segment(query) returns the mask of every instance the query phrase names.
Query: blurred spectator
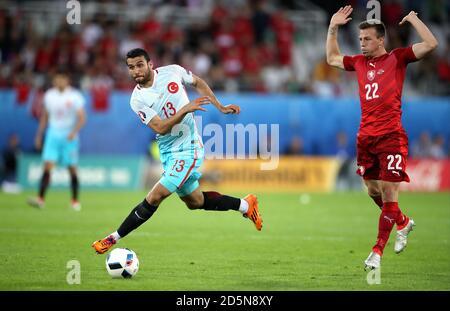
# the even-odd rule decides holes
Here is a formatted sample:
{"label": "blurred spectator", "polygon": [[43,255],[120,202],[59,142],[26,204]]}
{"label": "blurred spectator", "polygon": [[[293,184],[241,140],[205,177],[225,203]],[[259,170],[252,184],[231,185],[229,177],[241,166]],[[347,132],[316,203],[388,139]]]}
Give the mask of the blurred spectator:
{"label": "blurred spectator", "polygon": [[352,152],[353,154],[352,148],[350,148],[347,135],[345,131],[338,131],[337,135],[336,136],[336,143],[334,153],[337,158],[345,160],[346,159],[351,158]]}
{"label": "blurred spectator", "polygon": [[447,7],[449,6],[448,1],[444,0],[432,0],[430,1],[425,1],[426,9],[429,14],[428,18],[434,23],[443,23],[446,19],[446,17],[448,22],[448,15],[446,16],[448,13],[449,8]]}
{"label": "blurred spectator", "polygon": [[413,143],[412,150],[412,157],[417,158],[426,158],[431,156],[432,145],[432,141],[430,136],[428,132],[427,133],[426,131],[421,133],[417,142]]}
{"label": "blurred spectator", "polygon": [[275,34],[276,44],[278,51],[278,60],[281,65],[286,66],[290,66],[292,63],[292,51],[294,43],[294,26],[293,22],[288,19],[286,11],[282,10],[278,10],[273,14],[272,19],[272,27]]}
{"label": "blurred spectator", "polygon": [[304,154],[303,145],[303,141],[300,137],[296,136],[293,136],[289,144],[284,152],[284,155],[300,155]]}
{"label": "blurred spectator", "polygon": [[347,134],[343,131],[339,131],[336,136],[336,142],[335,149],[334,153],[338,161],[339,168],[336,179],[336,190],[343,191],[353,189],[361,189],[361,181],[359,177],[355,173],[356,163],[356,159],[352,156],[352,152],[350,147],[348,143],[348,139]]}
{"label": "blurred spectator", "polygon": [[323,57],[316,65],[313,71],[312,86],[314,94],[323,97],[332,97],[339,96],[341,92],[339,84],[339,80],[340,74],[339,70],[335,68],[328,65],[325,57]]}
{"label": "blurred spectator", "polygon": [[139,31],[145,34],[144,40],[146,45],[152,45],[157,44],[159,39],[160,39],[162,33],[162,29],[163,29],[161,24],[157,19],[155,15],[155,11],[151,10],[148,16],[145,21],[141,23],[138,27]]}
{"label": "blurred spectator", "polygon": [[86,25],[83,29],[81,33],[81,36],[83,44],[87,49],[91,48],[96,44],[97,40],[101,37],[103,33],[103,29],[99,23],[98,18],[95,18],[89,21],[88,21]]}
{"label": "blurred spectator", "polygon": [[381,6],[381,13],[383,17],[384,22],[387,27],[392,26],[397,26],[398,22],[402,19],[405,14],[404,9],[400,1],[396,0],[385,0]]}
{"label": "blurred spectator", "polygon": [[218,28],[214,35],[214,37],[215,43],[222,57],[226,54],[229,49],[235,45],[235,38],[233,32],[233,27],[232,20],[228,19],[224,19],[218,26]]}
{"label": "blurred spectator", "polygon": [[444,51],[439,57],[437,61],[437,73],[438,77],[442,84],[442,88],[443,90],[442,94],[445,95],[450,95],[450,32],[447,36],[447,38],[446,47]]}
{"label": "blurred spectator", "polygon": [[436,135],[433,140],[432,145],[430,149],[430,156],[433,158],[438,159],[442,159],[446,158],[447,154],[445,151],[445,141],[443,135]]}
{"label": "blurred spectator", "polygon": [[229,77],[234,78],[238,78],[240,75],[243,69],[243,57],[238,47],[234,46],[229,49],[228,49],[223,58],[223,65],[225,74]]}
{"label": "blurred spectator", "polygon": [[263,81],[264,81],[265,89],[270,92],[283,92],[286,88],[287,84],[292,78],[292,68],[285,66],[279,66],[275,63],[264,67],[261,73]]}
{"label": "blurred spectator", "polygon": [[[47,18],[48,10],[44,7],[35,12],[26,7],[30,1],[9,1],[20,6],[7,6],[0,3],[0,87],[15,88],[18,94],[19,104],[27,100],[29,92],[49,84],[51,73],[59,66],[68,67],[74,76],[74,84],[86,83],[94,78],[91,68],[101,62],[108,69],[101,73],[113,79],[111,89],[129,90],[134,86],[123,78],[123,57],[131,48],[144,47],[150,52],[155,67],[176,63],[180,63],[199,75],[204,75],[208,82],[213,81],[217,90],[264,92],[312,92],[320,95],[343,96],[350,92],[345,85],[337,83],[339,76],[322,61],[313,66],[324,51],[322,40],[318,44],[317,33],[303,29],[306,10],[298,13],[296,2],[256,0],[188,1],[171,1],[169,6],[158,0],[143,6],[141,17],[133,11],[137,2],[128,0],[113,4],[127,4],[119,15],[113,10],[101,12],[101,6],[93,5],[80,27],[68,26],[63,12],[52,11],[52,18]],[[448,8],[446,1],[386,0],[382,6],[382,17],[387,26],[389,47],[394,48],[411,44],[417,37],[410,27],[398,27],[398,23],[409,10],[417,10],[422,18],[434,21],[433,31],[440,35],[440,51],[437,57],[431,57],[407,70],[406,90],[427,94],[444,95],[450,93],[449,39],[445,40],[449,33],[446,28]],[[341,29],[343,47],[357,54],[358,44],[352,39],[356,28],[349,26]],[[361,19],[366,11],[365,1],[350,1],[355,7],[354,20]],[[314,1],[317,5],[330,14],[336,10],[337,3],[326,1]],[[172,20],[181,10],[187,10],[183,19]],[[315,28],[326,30],[328,19],[323,25],[315,24]],[[200,11],[208,13],[201,19],[195,13]]]}
{"label": "blurred spectator", "polygon": [[267,4],[265,0],[257,0],[253,2],[253,11],[251,20],[254,31],[255,44],[259,44],[263,43],[266,37],[267,31],[270,25],[270,15],[267,10]]}
{"label": "blurred spectator", "polygon": [[20,152],[20,142],[19,138],[17,134],[13,134],[9,136],[8,144],[2,154],[3,166],[3,170],[2,191],[10,193],[17,193],[21,191],[20,185],[17,182],[18,159]]}
{"label": "blurred spectator", "polygon": [[199,46],[196,53],[193,58],[193,66],[192,70],[198,75],[204,76],[207,75],[210,70],[212,65],[215,52],[215,47],[213,41],[209,39],[204,39],[199,42]]}

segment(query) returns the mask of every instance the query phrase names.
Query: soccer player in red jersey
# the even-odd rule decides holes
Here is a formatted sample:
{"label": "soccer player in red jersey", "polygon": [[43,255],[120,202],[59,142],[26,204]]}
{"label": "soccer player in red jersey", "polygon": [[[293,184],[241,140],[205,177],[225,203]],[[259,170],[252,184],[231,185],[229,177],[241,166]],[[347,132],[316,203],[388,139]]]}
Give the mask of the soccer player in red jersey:
{"label": "soccer player in red jersey", "polygon": [[357,173],[362,176],[367,187],[369,195],[381,209],[379,221],[377,242],[365,262],[366,268],[375,269],[380,267],[381,259],[386,244],[393,226],[397,224],[397,233],[394,249],[396,253],[400,253],[407,245],[407,236],[414,226],[414,221],[402,213],[398,205],[399,184],[404,181],[409,183],[409,178],[406,172],[406,163],[408,152],[408,139],[401,123],[401,101],[402,89],[407,64],[419,60],[436,48],[438,43],[435,37],[413,10],[405,16],[399,24],[410,23],[418,33],[422,41],[405,48],[397,48],[387,53],[384,45],[386,32],[384,24],[380,21],[375,19],[362,22],[359,26],[360,31],[359,37],[362,54],[351,56],[344,56],[340,52],[337,40],[338,27],[346,24],[351,20],[350,15],[353,10],[351,6],[345,6],[337,11],[331,18],[326,43],[327,61],[329,65],[349,71],[356,71],[359,88],[359,93],[361,108],[361,120],[360,127],[357,137]]}

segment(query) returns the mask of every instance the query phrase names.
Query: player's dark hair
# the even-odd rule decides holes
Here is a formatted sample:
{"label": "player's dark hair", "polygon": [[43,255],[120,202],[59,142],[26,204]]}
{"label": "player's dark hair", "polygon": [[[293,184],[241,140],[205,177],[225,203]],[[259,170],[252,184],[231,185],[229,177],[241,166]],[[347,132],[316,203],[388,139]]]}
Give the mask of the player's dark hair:
{"label": "player's dark hair", "polygon": [[126,55],[126,59],[131,58],[139,57],[140,56],[144,56],[144,57],[148,63],[150,60],[150,58],[146,50],[145,50],[141,48],[137,48],[130,50]]}
{"label": "player's dark hair", "polygon": [[371,20],[367,20],[359,24],[359,29],[362,29],[375,28],[377,34],[377,38],[384,37],[385,37],[386,33],[386,28],[383,22],[379,20],[375,19],[369,19]]}
{"label": "player's dark hair", "polygon": [[53,79],[58,76],[60,76],[68,80],[69,81],[71,81],[71,76],[70,72],[67,68],[63,67],[60,67],[56,69],[51,77],[51,79]]}
{"label": "player's dark hair", "polygon": [[70,76],[69,70],[67,68],[63,67],[59,67],[55,70],[54,75],[57,76],[55,75],[60,75],[65,76],[69,78]]}

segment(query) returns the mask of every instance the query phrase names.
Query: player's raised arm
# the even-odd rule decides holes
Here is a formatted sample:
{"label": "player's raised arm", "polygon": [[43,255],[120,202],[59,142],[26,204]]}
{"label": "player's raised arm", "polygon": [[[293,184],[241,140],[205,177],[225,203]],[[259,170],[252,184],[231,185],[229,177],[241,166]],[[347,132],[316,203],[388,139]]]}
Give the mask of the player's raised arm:
{"label": "player's raised arm", "polygon": [[409,22],[415,29],[419,35],[422,40],[422,42],[414,44],[412,47],[414,54],[417,59],[421,59],[427,54],[435,49],[438,45],[438,41],[429,29],[418,17],[416,12],[412,11],[403,18],[399,25],[403,25],[405,22]]}
{"label": "player's raised arm", "polygon": [[176,114],[171,117],[166,119],[161,119],[157,114],[152,118],[147,125],[158,134],[162,135],[166,134],[170,132],[174,126],[182,121],[186,114],[199,110],[206,111],[206,109],[202,106],[208,104],[212,101],[208,96],[203,96],[192,101],[186,105],[181,108]]}
{"label": "player's raised arm", "polygon": [[353,18],[349,17],[353,10],[353,8],[349,5],[342,8],[342,7],[332,16],[329,27],[327,37],[326,45],[326,49],[327,63],[332,66],[337,68],[344,69],[343,55],[341,55],[338,43],[337,38],[338,27],[345,24]]}
{"label": "player's raised arm", "polygon": [[223,106],[218,100],[206,82],[202,79],[195,75],[193,75],[194,79],[194,83],[192,85],[200,95],[204,96],[208,96],[211,100],[211,103],[220,111],[225,114],[236,114],[240,113],[240,107],[236,105],[231,105]]}

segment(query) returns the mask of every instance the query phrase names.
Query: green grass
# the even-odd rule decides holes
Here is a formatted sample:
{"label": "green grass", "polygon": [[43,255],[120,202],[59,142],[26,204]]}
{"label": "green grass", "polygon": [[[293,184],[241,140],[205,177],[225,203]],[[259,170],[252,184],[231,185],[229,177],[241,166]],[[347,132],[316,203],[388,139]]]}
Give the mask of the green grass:
{"label": "green grass", "polygon": [[[24,204],[29,193],[18,195],[0,194],[0,290],[276,290],[450,290],[450,193],[421,194],[401,193],[401,209],[416,220],[417,226],[410,236],[408,247],[401,255],[393,253],[393,234],[386,248],[382,264],[380,285],[368,285],[366,281],[367,274],[363,271],[363,263],[376,239],[379,210],[364,193],[311,194],[309,203],[302,202],[300,193],[280,194],[258,193],[264,224],[263,231],[257,232],[251,222],[233,211],[221,212],[189,211],[175,195],[164,202],[151,220],[119,242],[118,246],[132,248],[140,258],[140,270],[134,279],[128,280],[115,280],[110,278],[105,269],[105,255],[96,255],[90,246],[93,240],[98,239],[115,230],[134,205],[143,199],[144,192],[82,192],[83,211],[77,213],[68,208],[68,192],[49,191],[46,210],[36,210]],[[81,263],[81,285],[70,285],[66,283],[67,262],[74,259]]]}

